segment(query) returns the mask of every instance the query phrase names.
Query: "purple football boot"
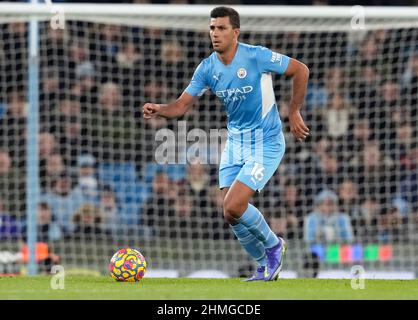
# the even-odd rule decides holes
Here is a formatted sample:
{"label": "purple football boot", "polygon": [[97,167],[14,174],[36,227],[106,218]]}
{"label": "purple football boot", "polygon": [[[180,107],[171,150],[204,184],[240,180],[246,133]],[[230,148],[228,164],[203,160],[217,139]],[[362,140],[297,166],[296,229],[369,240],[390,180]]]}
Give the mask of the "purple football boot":
{"label": "purple football boot", "polygon": [[287,248],[287,244],[283,239],[279,237],[279,243],[275,246],[266,250],[267,260],[267,268],[265,269],[264,278],[265,281],[274,281],[278,279],[281,270],[283,265],[284,257]]}
{"label": "purple football boot", "polygon": [[266,267],[264,266],[259,266],[256,270],[252,276],[242,281],[246,282],[259,281],[264,281],[265,279],[264,275]]}

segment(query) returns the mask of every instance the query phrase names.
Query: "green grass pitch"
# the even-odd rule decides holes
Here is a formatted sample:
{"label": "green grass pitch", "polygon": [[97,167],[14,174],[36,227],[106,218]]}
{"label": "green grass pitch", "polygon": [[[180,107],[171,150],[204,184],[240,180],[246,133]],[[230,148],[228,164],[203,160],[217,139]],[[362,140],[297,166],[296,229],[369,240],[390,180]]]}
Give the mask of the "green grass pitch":
{"label": "green grass pitch", "polygon": [[242,283],[240,279],[200,279],[178,278],[174,279],[160,278],[145,278],[136,283],[119,283],[108,277],[66,276],[64,284],[65,288],[61,290],[51,290],[51,276],[40,276],[36,277],[0,277],[0,300],[11,299],[15,300],[26,299],[99,299],[104,300],[111,299],[168,300],[172,299],[187,300],[253,299],[257,300],[272,299],[328,299],[347,299],[418,299],[418,280],[365,280],[365,288],[356,290],[351,289],[351,280],[305,279],[280,279],[275,282]]}

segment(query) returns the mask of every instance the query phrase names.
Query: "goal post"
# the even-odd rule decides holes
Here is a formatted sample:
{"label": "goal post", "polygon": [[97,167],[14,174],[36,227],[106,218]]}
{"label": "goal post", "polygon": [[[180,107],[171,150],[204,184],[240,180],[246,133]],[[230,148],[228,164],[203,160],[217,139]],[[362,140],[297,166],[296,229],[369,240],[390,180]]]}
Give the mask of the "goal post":
{"label": "goal post", "polygon": [[[48,253],[35,261],[42,272],[52,264],[62,264],[68,270],[86,269],[105,274],[108,261],[117,249],[130,246],[143,252],[151,270],[170,270],[181,276],[208,269],[220,271],[229,276],[243,275],[253,265],[222,218],[222,195],[218,189],[217,165],[225,141],[226,115],[216,96],[205,93],[185,117],[174,120],[158,119],[148,122],[141,118],[140,107],[147,102],[163,103],[174,100],[186,87],[200,61],[212,52],[208,31],[209,14],[214,5],[39,4],[0,3],[0,220],[6,227],[0,228],[0,251],[21,252],[25,266],[36,250],[41,257],[42,243],[47,243]],[[353,264],[363,265],[366,270],[417,272],[418,258],[417,234],[418,222],[418,136],[418,9],[413,7],[233,6],[241,15],[241,42],[262,45],[302,61],[311,69],[308,91],[302,113],[312,133],[305,143],[296,142],[290,132],[288,118],[292,80],[275,75],[274,88],[287,144],[285,157],[277,172],[253,202],[265,216],[273,230],[290,243],[285,268],[288,276],[308,277],[327,270],[349,270]],[[30,42],[29,32],[37,38],[38,50]],[[174,160],[162,165],[156,155]],[[8,273],[9,267],[0,263],[0,274]],[[327,203],[334,209],[327,216]],[[24,245],[33,243],[28,252]],[[29,58],[36,52],[38,59]]]}

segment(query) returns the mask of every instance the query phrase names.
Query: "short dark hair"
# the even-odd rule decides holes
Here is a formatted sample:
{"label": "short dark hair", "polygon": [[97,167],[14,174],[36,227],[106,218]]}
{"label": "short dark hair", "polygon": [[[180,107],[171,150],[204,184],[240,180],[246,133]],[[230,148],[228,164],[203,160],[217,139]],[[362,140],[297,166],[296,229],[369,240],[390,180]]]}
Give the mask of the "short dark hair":
{"label": "short dark hair", "polygon": [[229,17],[230,22],[233,28],[240,28],[240,17],[238,12],[232,8],[224,6],[220,6],[213,9],[210,14],[210,18]]}

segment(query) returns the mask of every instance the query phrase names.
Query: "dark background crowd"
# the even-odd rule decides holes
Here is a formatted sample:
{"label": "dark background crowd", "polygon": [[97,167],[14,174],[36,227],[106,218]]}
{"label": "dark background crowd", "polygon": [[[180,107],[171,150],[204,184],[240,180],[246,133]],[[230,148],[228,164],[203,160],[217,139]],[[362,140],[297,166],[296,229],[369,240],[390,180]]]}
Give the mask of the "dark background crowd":
{"label": "dark background crowd", "polygon": [[[222,151],[223,143],[218,141],[218,153],[211,150],[186,164],[158,165],[153,158],[158,147],[155,136],[159,129],[167,128],[177,132],[179,123],[175,120],[155,119],[145,123],[139,109],[146,102],[165,102],[175,99],[187,85],[197,64],[212,51],[207,32],[150,28],[68,21],[65,30],[52,30],[47,23],[41,25],[40,50],[40,125],[39,142],[41,197],[38,213],[38,236],[42,242],[63,239],[110,237],[127,233],[139,236],[177,238],[230,239],[232,234],[222,218],[222,196],[217,187],[217,163],[207,161]],[[416,231],[418,219],[418,142],[417,138],[418,60],[418,29],[388,29],[365,32],[361,38],[354,40],[345,32],[282,32],[271,34],[243,31],[240,41],[263,45],[302,61],[310,67],[311,75],[306,102],[302,112],[312,133],[305,143],[297,143],[289,132],[288,117],[292,81],[277,76],[275,80],[276,96],[287,141],[287,153],[277,172],[254,202],[267,218],[274,231],[288,239],[298,239],[308,242],[408,242]],[[0,239],[25,239],[26,124],[28,112],[28,25],[21,22],[0,24]],[[206,94],[192,110],[180,120],[186,120],[188,129],[225,129],[226,117],[214,95]]]}

